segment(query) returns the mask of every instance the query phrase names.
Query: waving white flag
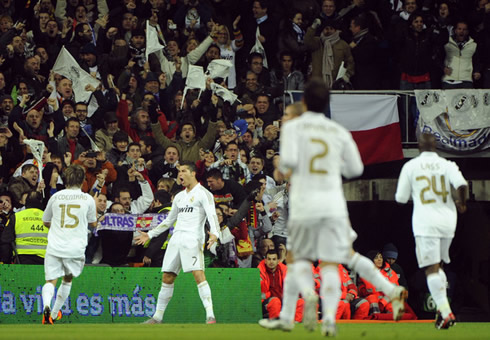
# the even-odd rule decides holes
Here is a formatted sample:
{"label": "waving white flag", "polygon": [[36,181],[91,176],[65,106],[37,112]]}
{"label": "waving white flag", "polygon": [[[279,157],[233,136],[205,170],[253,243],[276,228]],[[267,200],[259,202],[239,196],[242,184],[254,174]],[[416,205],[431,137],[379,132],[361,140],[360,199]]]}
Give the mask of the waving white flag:
{"label": "waving white flag", "polygon": [[85,90],[86,85],[91,84],[95,88],[99,87],[100,82],[94,78],[88,73],[82,69],[72,55],[63,46],[52,69],[54,73],[57,73],[71,80],[76,102],[82,101],[87,102],[91,96],[92,92]]}
{"label": "waving white flag", "polygon": [[160,51],[165,47],[159,43],[158,34],[157,29],[149,24],[149,20],[147,20],[146,23],[146,45],[145,56],[147,61],[148,59],[149,54],[159,51]]}

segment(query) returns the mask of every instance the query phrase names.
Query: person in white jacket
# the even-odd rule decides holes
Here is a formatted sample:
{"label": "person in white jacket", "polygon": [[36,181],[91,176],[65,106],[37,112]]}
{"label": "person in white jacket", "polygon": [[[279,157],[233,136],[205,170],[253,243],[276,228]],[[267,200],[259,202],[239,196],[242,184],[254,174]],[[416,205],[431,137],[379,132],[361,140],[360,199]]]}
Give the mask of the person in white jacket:
{"label": "person in white jacket", "polygon": [[444,46],[446,57],[444,63],[444,75],[442,79],[442,89],[467,88],[473,88],[473,81],[479,80],[481,76],[478,65],[476,52],[477,48],[477,44],[469,35],[468,24],[464,21],[459,21],[455,24],[454,35],[450,37],[448,42]]}
{"label": "person in white jacket", "polygon": [[[188,66],[197,63],[202,56],[208,49],[211,44],[217,40],[219,25],[214,23],[210,35],[199,44],[196,48],[180,59],[182,63],[181,67],[182,73],[183,78],[186,78],[188,70]],[[169,60],[161,53],[157,53],[158,58],[160,62],[162,72],[166,73],[166,80],[167,86],[170,85],[174,73],[176,69],[174,60]],[[170,45],[176,43],[173,41],[168,41],[167,44],[170,55],[174,57],[181,51],[177,48],[170,48]]]}

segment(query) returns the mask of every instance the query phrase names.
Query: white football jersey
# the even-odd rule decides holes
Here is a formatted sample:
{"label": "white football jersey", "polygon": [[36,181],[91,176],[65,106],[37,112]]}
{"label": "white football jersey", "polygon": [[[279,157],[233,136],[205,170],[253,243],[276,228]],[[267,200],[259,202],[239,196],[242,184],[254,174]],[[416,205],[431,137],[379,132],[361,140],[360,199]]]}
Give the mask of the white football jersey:
{"label": "white football jersey", "polygon": [[292,169],[290,196],[290,216],[291,220],[300,219],[331,217],[344,217],[348,216],[347,208],[342,185],[342,175],[348,178],[356,177],[362,174],[363,166],[358,149],[349,131],[326,117],[321,113],[308,112],[304,113],[299,117],[285,123],[281,129],[280,146],[280,168],[282,172]]}
{"label": "white football jersey", "polygon": [[46,253],[55,256],[63,258],[78,258],[84,256],[88,238],[88,224],[96,222],[96,208],[94,198],[78,189],[64,189],[54,194],[49,200],[43,215],[43,221],[51,223],[48,235],[48,243]]}
{"label": "white football jersey", "polygon": [[419,156],[408,161],[402,168],[398,182],[395,198],[397,202],[406,203],[411,196],[414,203],[412,222],[414,236],[443,237],[453,237],[456,228],[457,216],[456,208],[451,193],[451,184],[455,189],[468,184],[456,164],[441,157],[434,152],[422,152]]}
{"label": "white football jersey", "polygon": [[219,238],[219,225],[216,213],[214,199],[213,195],[199,183],[190,191],[184,190],[178,193],[174,198],[170,212],[166,219],[160,223],[161,224],[148,233],[151,238],[159,235],[163,229],[164,226],[169,227],[175,224],[173,233],[185,232],[200,244],[204,244],[205,238],[205,230],[204,226],[207,218],[210,225],[210,232]]}

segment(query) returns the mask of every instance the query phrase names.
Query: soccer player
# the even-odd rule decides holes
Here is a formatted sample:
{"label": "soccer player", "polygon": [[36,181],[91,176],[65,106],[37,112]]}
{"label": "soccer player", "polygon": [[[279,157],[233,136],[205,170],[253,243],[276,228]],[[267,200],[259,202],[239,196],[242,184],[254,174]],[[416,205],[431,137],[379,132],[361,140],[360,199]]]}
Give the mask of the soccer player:
{"label": "soccer player", "polygon": [[[73,278],[79,276],[83,269],[85,261],[85,250],[88,239],[88,226],[97,227],[96,208],[94,198],[80,190],[85,178],[85,171],[80,165],[71,165],[63,172],[66,189],[56,192],[49,200],[43,215],[43,222],[46,227],[50,228],[48,234],[48,243],[44,262],[46,283],[42,289],[42,296],[44,305],[43,324],[51,324],[62,317],[60,310],[70,293]],[[57,279],[63,277],[62,282],[58,290],[55,302],[52,310],[50,307]]]}
{"label": "soccer player", "polygon": [[173,294],[175,280],[181,269],[185,272],[192,272],[197,285],[199,294],[206,312],[206,324],[216,323],[213,307],[210,287],[204,273],[204,258],[203,253],[205,238],[204,226],[207,217],[210,226],[209,239],[207,243],[208,250],[216,242],[219,236],[219,225],[215,208],[213,195],[197,182],[195,164],[190,162],[182,162],[179,168],[178,177],[185,189],[177,194],[174,198],[170,212],[166,219],[155,228],[147,233],[141,231],[139,236],[135,238],[137,244],[141,245],[150,239],[159,235],[167,230],[176,223],[163,260],[162,269],[162,283],[158,298],[155,315],[144,323],[150,324],[161,323],[166,308]]}
{"label": "soccer player", "polygon": [[335,316],[341,295],[341,283],[338,268],[338,263],[344,263],[368,280],[392,299],[394,320],[401,319],[407,289],[391,283],[376,269],[372,261],[353,251],[352,244],[357,235],[351,227],[342,186],[342,177],[353,178],[362,174],[363,166],[357,147],[350,134],[345,128],[325,117],[322,112],[329,102],[329,91],[327,86],[321,79],[313,79],[306,85],[303,98],[307,111],[297,118],[284,123],[281,133],[280,150],[280,171],[291,180],[287,247],[295,261],[288,261],[288,270],[284,285],[283,307],[278,320],[264,319],[258,323],[265,328],[289,331],[294,327],[294,312],[299,292],[305,300],[304,327],[312,332],[318,323],[316,310],[318,297],[315,293],[311,262],[320,259],[322,283],[320,292],[323,297],[322,306],[323,317],[322,334],[328,336],[336,336]]}
{"label": "soccer player", "polygon": [[[430,134],[422,134],[419,138],[419,149],[421,154],[406,163],[401,171],[395,196],[396,201],[400,203],[407,203],[411,195],[414,205],[412,220],[412,227],[416,243],[416,255],[419,267],[425,269],[428,288],[437,306],[438,310],[435,326],[439,329],[446,329],[455,324],[456,319],[452,312],[447,298],[446,287],[447,278],[442,267],[442,262],[450,263],[449,249],[455,233],[457,218],[456,208],[460,213],[466,212],[466,193],[467,183],[456,164],[437,155],[435,137]],[[457,198],[453,199],[451,192],[451,186],[457,189]]]}

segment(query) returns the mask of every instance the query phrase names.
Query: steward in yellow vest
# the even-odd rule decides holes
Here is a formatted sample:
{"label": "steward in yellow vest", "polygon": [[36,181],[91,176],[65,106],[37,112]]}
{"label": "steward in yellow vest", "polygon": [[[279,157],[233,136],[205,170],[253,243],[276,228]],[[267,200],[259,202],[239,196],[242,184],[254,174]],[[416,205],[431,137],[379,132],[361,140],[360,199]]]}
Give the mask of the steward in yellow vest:
{"label": "steward in yellow vest", "polygon": [[44,260],[48,238],[48,228],[43,225],[42,217],[43,215],[41,199],[43,198],[36,192],[32,192],[26,200],[26,209],[13,214],[8,221],[2,234],[2,242],[5,247],[1,254],[1,261],[5,263],[11,263],[12,255],[16,255],[16,263],[25,264],[44,264]]}

